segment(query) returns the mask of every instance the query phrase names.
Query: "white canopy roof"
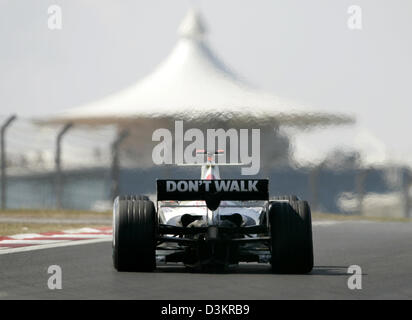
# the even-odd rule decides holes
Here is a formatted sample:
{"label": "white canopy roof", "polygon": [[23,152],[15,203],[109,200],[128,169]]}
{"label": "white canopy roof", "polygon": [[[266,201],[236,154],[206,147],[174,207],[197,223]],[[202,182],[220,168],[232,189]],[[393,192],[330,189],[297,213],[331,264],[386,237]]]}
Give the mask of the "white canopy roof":
{"label": "white canopy roof", "polygon": [[247,84],[221,62],[210,49],[205,40],[206,29],[200,15],[194,10],[190,10],[179,27],[179,40],[169,56],[150,74],[140,81],[121,91],[105,98],[64,112],[50,120],[54,122],[72,121],[97,124],[102,123],[115,123],[122,120],[157,118],[192,119],[206,119],[217,118],[222,119],[239,118],[263,120],[275,119],[282,124],[297,125],[341,124],[353,122],[352,118],[347,116],[317,112],[255,88]]}

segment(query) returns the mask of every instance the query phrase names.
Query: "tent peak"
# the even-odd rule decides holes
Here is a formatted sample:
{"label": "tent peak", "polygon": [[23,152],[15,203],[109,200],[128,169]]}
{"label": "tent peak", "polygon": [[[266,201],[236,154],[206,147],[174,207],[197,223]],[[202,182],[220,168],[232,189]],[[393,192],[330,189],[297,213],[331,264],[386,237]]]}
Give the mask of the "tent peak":
{"label": "tent peak", "polygon": [[205,25],[204,21],[201,15],[197,9],[190,8],[183,19],[178,29],[178,35],[181,37],[194,39],[201,40],[206,33],[207,29]]}

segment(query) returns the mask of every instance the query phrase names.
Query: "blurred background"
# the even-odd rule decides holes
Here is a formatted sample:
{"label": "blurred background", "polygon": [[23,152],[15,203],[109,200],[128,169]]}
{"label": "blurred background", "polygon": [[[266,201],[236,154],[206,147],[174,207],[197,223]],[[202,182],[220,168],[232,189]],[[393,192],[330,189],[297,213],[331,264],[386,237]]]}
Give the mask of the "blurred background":
{"label": "blurred background", "polygon": [[[384,1],[360,0],[355,2],[362,10],[362,30],[348,29],[350,1],[244,1],[229,1],[60,0],[48,1],[0,0],[0,51],[1,203],[2,208],[57,208],[102,211],[110,210],[111,200],[116,194],[135,193],[154,194],[156,178],[199,177],[199,169],[152,165],[151,154],[155,142],[150,139],[156,128],[168,128],[191,108],[209,106],[216,116],[208,118],[201,114],[186,121],[185,128],[262,128],[260,177],[269,177],[271,195],[294,194],[311,202],[312,210],[325,213],[387,217],[411,217],[412,140],[408,139],[412,115],[410,90],[412,71],[411,2],[407,0]],[[54,4],[61,8],[62,29],[50,30],[48,23],[52,14],[47,9]],[[239,177],[240,169],[223,168],[223,177]],[[196,92],[199,82],[201,94]]]}

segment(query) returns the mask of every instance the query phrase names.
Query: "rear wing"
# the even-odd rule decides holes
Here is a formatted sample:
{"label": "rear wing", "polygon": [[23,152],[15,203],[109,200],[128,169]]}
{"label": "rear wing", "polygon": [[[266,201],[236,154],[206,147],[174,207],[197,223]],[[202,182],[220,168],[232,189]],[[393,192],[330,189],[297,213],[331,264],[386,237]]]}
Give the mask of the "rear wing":
{"label": "rear wing", "polygon": [[268,188],[269,182],[267,179],[224,179],[220,180],[157,180],[157,201],[190,201],[203,200],[210,203],[220,203],[221,200],[244,201],[269,200],[269,192]]}

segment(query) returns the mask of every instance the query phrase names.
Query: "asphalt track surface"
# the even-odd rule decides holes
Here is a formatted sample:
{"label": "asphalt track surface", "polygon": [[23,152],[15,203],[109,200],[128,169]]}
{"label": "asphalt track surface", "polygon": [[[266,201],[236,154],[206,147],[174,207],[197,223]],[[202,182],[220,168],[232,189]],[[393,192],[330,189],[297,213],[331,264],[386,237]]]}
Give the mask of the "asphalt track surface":
{"label": "asphalt track surface", "polygon": [[[271,274],[268,265],[245,264],[228,274],[207,274],[191,273],[179,266],[161,266],[153,273],[118,273],[112,268],[111,253],[111,243],[107,242],[0,255],[0,299],[205,299],[393,299],[412,299],[412,223],[350,222],[314,225],[315,267],[310,275],[281,275]],[[58,265],[62,268],[63,278],[63,288],[59,290],[49,290],[47,286],[48,275],[47,268],[51,265]],[[347,272],[349,265],[359,265],[362,269],[362,290],[350,290],[346,284],[350,275]]]}

